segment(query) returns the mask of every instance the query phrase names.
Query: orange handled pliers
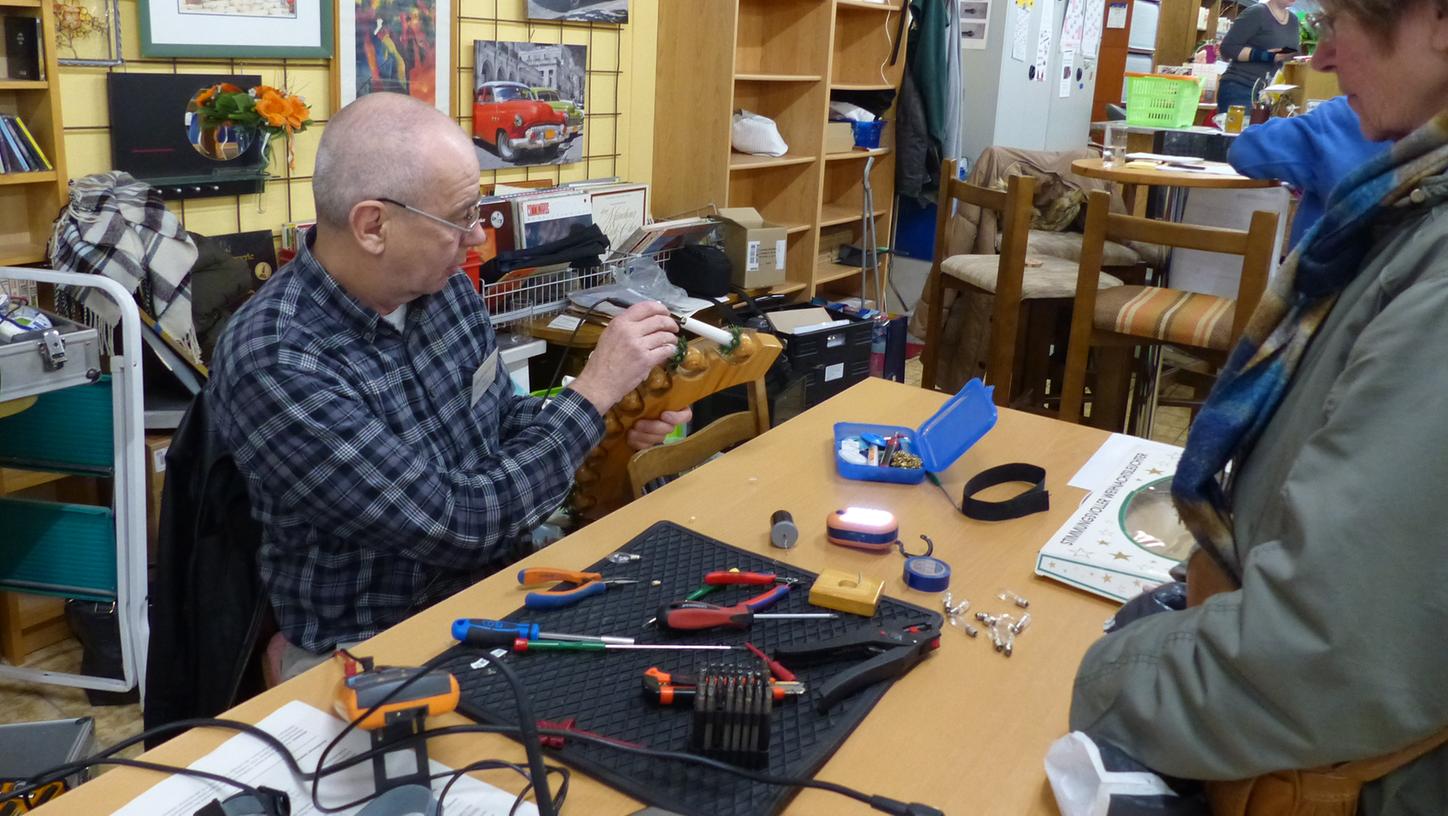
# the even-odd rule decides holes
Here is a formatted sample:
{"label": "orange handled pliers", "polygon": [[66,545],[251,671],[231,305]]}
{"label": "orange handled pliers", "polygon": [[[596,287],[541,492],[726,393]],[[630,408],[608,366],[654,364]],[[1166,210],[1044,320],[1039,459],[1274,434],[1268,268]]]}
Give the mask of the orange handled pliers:
{"label": "orange handled pliers", "polygon": [[548,583],[565,583],[573,586],[542,591],[529,592],[525,598],[525,608],[537,610],[556,609],[572,605],[588,597],[604,592],[610,584],[626,584],[639,583],[639,579],[623,578],[605,578],[601,573],[585,572],[545,567],[523,568],[518,574],[518,582],[524,586],[533,586]]}

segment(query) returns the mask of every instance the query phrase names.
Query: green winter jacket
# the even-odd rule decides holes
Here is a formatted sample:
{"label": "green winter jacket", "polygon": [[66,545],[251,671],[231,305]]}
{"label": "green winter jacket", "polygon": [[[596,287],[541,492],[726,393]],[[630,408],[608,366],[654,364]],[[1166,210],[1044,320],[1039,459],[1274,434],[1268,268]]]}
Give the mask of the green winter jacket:
{"label": "green winter jacket", "polygon": [[[1419,187],[1406,207],[1379,224],[1360,273],[1347,288],[1310,346],[1278,410],[1253,450],[1238,465],[1232,496],[1236,552],[1227,554],[1243,579],[1241,590],[1216,596],[1197,608],[1144,618],[1092,645],[1077,674],[1070,719],[1071,728],[1111,742],[1165,775],[1208,780],[1248,778],[1265,772],[1381,756],[1448,728],[1448,444],[1448,176],[1439,176]],[[1448,814],[1448,748],[1442,748],[1364,788],[1359,813],[1374,816]]]}

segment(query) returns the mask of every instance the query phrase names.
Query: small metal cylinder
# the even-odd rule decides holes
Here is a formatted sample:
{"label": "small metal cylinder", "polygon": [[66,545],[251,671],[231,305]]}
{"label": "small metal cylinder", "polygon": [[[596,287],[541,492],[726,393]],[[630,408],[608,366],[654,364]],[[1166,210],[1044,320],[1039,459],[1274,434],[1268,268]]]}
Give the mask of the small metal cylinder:
{"label": "small metal cylinder", "polygon": [[794,522],[791,514],[785,510],[777,510],[771,516],[770,543],[777,548],[788,549],[795,546],[799,536],[798,529]]}

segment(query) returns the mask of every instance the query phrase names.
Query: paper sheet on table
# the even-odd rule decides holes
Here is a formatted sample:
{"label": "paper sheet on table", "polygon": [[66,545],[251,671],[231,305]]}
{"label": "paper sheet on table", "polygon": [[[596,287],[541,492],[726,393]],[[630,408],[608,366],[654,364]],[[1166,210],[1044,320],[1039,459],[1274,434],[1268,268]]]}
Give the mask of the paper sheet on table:
{"label": "paper sheet on table", "polygon": [[[572,305],[584,310],[592,309],[601,314],[613,316],[622,312],[623,308],[604,299],[611,297],[630,303],[636,303],[654,299],[645,294],[632,289],[621,289],[614,285],[568,293],[568,299]],[[711,301],[690,296],[686,296],[670,300],[666,305],[676,315],[689,317],[714,305]]]}
{"label": "paper sheet on table", "polygon": [[1068,482],[1069,486],[1085,489],[1093,493],[1109,485],[1122,462],[1137,451],[1150,451],[1165,458],[1180,457],[1181,447],[1114,432]]}
{"label": "paper sheet on table", "polygon": [[[230,777],[254,786],[265,785],[289,794],[292,816],[307,816],[318,813],[310,798],[310,784],[295,779],[281,758],[269,747],[248,734],[233,737],[189,767]],[[293,700],[257,724],[260,728],[276,736],[294,753],[303,769],[314,769],[322,749],[344,728],[343,721],[305,703]],[[190,816],[215,798],[223,800],[237,792],[234,787],[179,775],[168,777],[112,816]],[[450,790],[444,805],[449,816],[504,816],[513,805],[514,795],[466,775]],[[371,794],[374,790],[370,761],[329,777],[320,784],[319,801],[332,807]],[[370,747],[368,734],[354,730],[328,757],[328,764],[364,752]],[[518,812],[537,815],[537,808],[530,802],[525,802]],[[431,763],[431,773],[445,773],[451,769],[435,761]],[[339,811],[344,816],[354,816],[362,807]],[[447,778],[434,782],[434,792],[440,791]]]}

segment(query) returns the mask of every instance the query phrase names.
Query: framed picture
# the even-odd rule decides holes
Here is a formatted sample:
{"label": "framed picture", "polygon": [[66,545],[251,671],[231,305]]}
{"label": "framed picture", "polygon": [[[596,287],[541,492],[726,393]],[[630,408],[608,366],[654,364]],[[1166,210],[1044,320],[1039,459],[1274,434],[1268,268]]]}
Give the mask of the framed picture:
{"label": "framed picture", "polygon": [[177,57],[279,57],[286,58],[331,57],[333,48],[333,6],[328,0],[139,0],[139,26],[141,51],[144,56]]}
{"label": "framed picture", "polygon": [[408,94],[451,116],[451,0],[395,0],[381,4],[366,0],[338,0],[337,58],[333,60],[334,88],[339,109],[358,97],[375,92],[394,92]]}
{"label": "framed picture", "polygon": [[56,0],[53,7],[56,25],[57,64],[98,67],[111,67],[123,64],[118,0]]}
{"label": "framed picture", "polygon": [[529,19],[548,20],[560,20],[602,23],[626,23],[628,19],[628,0],[527,0],[527,10]]}
{"label": "framed picture", "polygon": [[475,40],[472,135],[482,170],[493,170],[524,166],[573,163],[583,160],[587,46]]}

